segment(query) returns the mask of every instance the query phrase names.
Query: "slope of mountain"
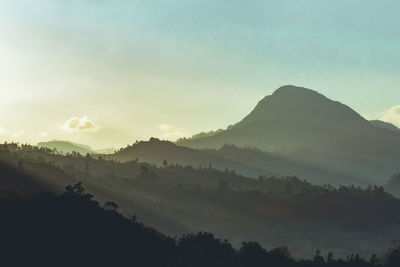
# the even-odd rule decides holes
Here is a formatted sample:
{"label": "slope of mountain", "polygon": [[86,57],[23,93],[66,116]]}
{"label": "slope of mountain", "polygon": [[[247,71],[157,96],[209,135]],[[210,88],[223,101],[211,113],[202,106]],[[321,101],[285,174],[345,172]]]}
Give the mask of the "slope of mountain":
{"label": "slope of mountain", "polygon": [[[390,245],[391,241],[399,239],[400,214],[392,212],[400,208],[400,200],[394,198],[384,192],[383,188],[373,187],[363,190],[353,186],[334,188],[327,186],[316,186],[295,178],[276,179],[272,178],[249,179],[230,172],[218,171],[212,168],[201,169],[171,165],[160,167],[134,161],[125,163],[104,160],[104,157],[84,157],[77,155],[64,155],[28,147],[22,147],[6,157],[13,162],[23,161],[23,170],[34,172],[44,181],[53,181],[57,186],[81,182],[87,190],[96,196],[96,200],[102,203],[108,200],[118,204],[119,210],[129,217],[134,213],[142,222],[173,236],[189,232],[210,231],[223,239],[228,238],[238,247],[243,240],[254,240],[267,247],[288,245],[296,256],[310,255],[317,248],[326,251],[334,250],[339,255],[347,255],[349,248],[360,248],[355,252],[368,256]],[[245,153],[232,147],[225,147],[222,154],[231,154],[240,153],[240,156],[252,160],[255,154],[258,158],[268,158],[269,154],[263,155],[264,152],[250,150]],[[34,218],[38,215],[32,209]],[[113,235],[116,229],[109,229]],[[85,218],[78,216],[80,222]],[[172,147],[169,142],[164,144]],[[155,144],[160,141],[152,140]],[[16,220],[23,222],[27,220]]]}
{"label": "slope of mountain", "polygon": [[203,168],[208,168],[210,165],[214,168],[222,170],[229,169],[250,177],[257,177],[261,174],[269,176],[280,176],[282,173],[275,172],[271,172],[265,168],[256,166],[250,167],[245,162],[241,162],[221,157],[217,154],[179,146],[167,141],[162,141],[152,137],[148,142],[142,141],[105,157],[105,159],[112,159],[123,162],[131,161],[136,159],[142,162],[146,162],[155,164],[161,167],[164,163],[164,160],[169,163],[184,165],[189,165],[195,167],[201,166]]}
{"label": "slope of mountain", "polygon": [[53,140],[51,141],[45,142],[41,142],[37,144],[38,147],[43,148],[55,149],[60,152],[65,153],[69,153],[76,152],[82,154],[87,154],[87,153],[91,154],[96,152],[90,147],[86,145],[79,144],[67,141],[57,140]]}
{"label": "slope of mountain", "polygon": [[391,123],[382,121],[380,120],[370,120],[369,122],[374,126],[380,128],[387,129],[387,130],[400,133],[400,129],[396,126]]}
{"label": "slope of mountain", "polygon": [[384,179],[389,177],[400,169],[400,134],[382,129],[374,126],[346,105],[333,101],[314,91],[304,88],[292,86],[283,86],[259,102],[252,112],[241,121],[225,130],[210,136],[193,139],[184,139],[177,142],[178,145],[194,148],[211,148],[218,149],[227,144],[231,144],[241,147],[249,147],[271,152],[275,151],[298,162],[335,172],[339,171],[353,177],[347,182],[360,184],[377,183],[384,183]]}
{"label": "slope of mountain", "polygon": [[6,162],[0,161],[0,191],[15,191],[19,192],[34,191],[44,190],[45,187],[38,182],[34,177],[23,172],[23,171],[13,167]]}
{"label": "slope of mountain", "polygon": [[165,159],[168,164],[179,164],[184,166],[189,165],[195,167],[209,168],[210,164],[213,168],[224,171],[226,169],[248,177],[257,178],[261,175],[269,177],[273,176],[277,177],[296,176],[309,181],[319,183],[328,183],[334,179],[337,183],[346,184],[346,180],[351,180],[352,177],[338,171],[331,171],[292,160],[276,153],[269,153],[255,149],[245,148],[240,148],[233,145],[226,145],[217,150],[211,149],[198,150],[179,146],[167,141],[161,141],[152,137],[148,142],[143,141],[121,150],[111,155],[105,156],[104,159],[113,159],[122,162],[128,162],[136,159],[143,162],[147,162],[162,166]]}

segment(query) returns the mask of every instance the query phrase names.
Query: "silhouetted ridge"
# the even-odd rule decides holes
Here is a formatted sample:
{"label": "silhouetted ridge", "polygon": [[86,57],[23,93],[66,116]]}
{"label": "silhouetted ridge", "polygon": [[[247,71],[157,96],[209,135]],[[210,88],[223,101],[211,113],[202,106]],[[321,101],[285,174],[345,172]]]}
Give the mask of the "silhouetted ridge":
{"label": "silhouetted ridge", "polygon": [[2,262],[13,263],[5,266],[137,266],[160,267],[198,267],[202,266],[217,267],[252,267],[265,266],[288,267],[306,266],[315,267],[329,266],[370,267],[378,266],[387,267],[399,266],[400,260],[400,247],[396,244],[385,254],[380,258],[375,255],[368,261],[358,255],[353,255],[345,260],[333,258],[333,253],[325,259],[318,248],[312,260],[295,260],[287,247],[280,247],[269,250],[264,249],[258,242],[243,242],[237,250],[226,240],[222,240],[208,232],[188,233],[179,238],[168,237],[154,229],[146,227],[142,224],[137,222],[135,216],[131,219],[126,218],[117,212],[118,206],[113,202],[113,209],[106,208],[111,202],[107,202],[102,208],[84,188],[79,183],[72,186],[67,186],[64,194],[58,196],[51,193],[44,193],[21,196],[17,194],[7,197],[0,197],[0,207],[2,211],[1,229],[4,229],[2,236],[3,247],[2,252]]}
{"label": "silhouetted ridge", "polygon": [[357,125],[365,125],[366,121],[358,114],[347,106],[335,101],[329,99],[317,92],[306,88],[288,85],[278,88],[273,94],[262,99],[251,113],[239,123],[236,126],[240,127],[253,122],[263,122],[276,121],[318,125],[320,127],[345,127]]}
{"label": "silhouetted ridge", "polygon": [[292,85],[284,85],[286,86],[281,86],[281,87],[274,91],[273,95],[288,95],[292,96],[297,94],[298,95],[307,95],[319,97],[326,98],[326,97],[316,91],[302,87],[300,87]]}
{"label": "silhouetted ridge", "polygon": [[372,121],[368,121],[374,126],[380,128],[385,129],[390,131],[399,133],[400,131],[400,129],[398,127],[391,123],[379,120],[370,120]]}

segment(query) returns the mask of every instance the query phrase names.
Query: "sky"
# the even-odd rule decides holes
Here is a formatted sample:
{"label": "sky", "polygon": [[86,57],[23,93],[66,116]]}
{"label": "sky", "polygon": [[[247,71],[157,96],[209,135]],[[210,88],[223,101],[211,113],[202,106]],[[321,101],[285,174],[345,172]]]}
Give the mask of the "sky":
{"label": "sky", "polygon": [[400,31],[398,13],[400,2],[396,0],[339,0],[331,1],[309,0],[244,1],[232,0],[148,0],[144,1],[100,0],[0,0],[0,142],[5,140],[32,143],[58,139],[87,144],[95,148],[120,147],[152,136],[171,140],[201,132],[226,127],[239,121],[252,110],[259,100],[283,85],[291,84],[316,90],[328,97],[346,104],[368,119],[382,119],[400,126]]}

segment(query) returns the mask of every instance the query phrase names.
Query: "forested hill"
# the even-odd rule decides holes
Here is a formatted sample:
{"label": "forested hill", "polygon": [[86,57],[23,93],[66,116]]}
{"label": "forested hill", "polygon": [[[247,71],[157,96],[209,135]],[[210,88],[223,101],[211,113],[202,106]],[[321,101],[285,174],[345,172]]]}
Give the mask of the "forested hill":
{"label": "forested hill", "polygon": [[39,193],[31,195],[9,195],[5,197],[0,197],[0,207],[2,212],[1,229],[6,229],[2,236],[2,262],[6,262],[12,266],[137,266],[160,267],[197,267],[201,266],[220,267],[252,267],[265,266],[288,267],[307,266],[312,267],[333,266],[364,267],[382,266],[393,267],[400,265],[400,247],[396,245],[380,257],[374,255],[366,259],[354,254],[343,260],[335,258],[332,252],[322,252],[317,249],[314,255],[310,255],[308,260],[293,259],[287,247],[272,249],[268,251],[255,242],[243,242],[239,249],[234,249],[228,241],[216,238],[212,233],[200,232],[196,234],[187,234],[179,238],[171,238],[160,233],[137,222],[134,217],[130,219],[121,216],[117,211],[118,205],[108,201],[103,208],[99,206],[79,183],[73,186],[67,186],[65,193],[59,196],[49,193]]}
{"label": "forested hill", "polygon": [[[133,211],[146,224],[170,235],[179,235],[190,232],[205,231],[211,232],[220,238],[227,238],[238,248],[243,240],[254,240],[268,248],[288,245],[295,257],[308,257],[317,247],[325,251],[331,249],[339,256],[344,256],[357,245],[357,252],[364,256],[382,252],[382,248],[388,247],[393,239],[400,239],[398,228],[400,224],[400,215],[395,212],[400,206],[400,201],[385,192],[383,187],[372,185],[368,187],[346,186],[315,185],[296,177],[280,177],[260,176],[256,179],[243,176],[232,170],[218,170],[211,166],[185,166],[164,161],[161,167],[136,160],[122,163],[114,160],[107,160],[100,155],[94,156],[75,153],[65,155],[43,148],[39,148],[26,145],[19,146],[7,145],[7,150],[2,152],[0,156],[12,166],[28,174],[49,190],[60,192],[66,185],[80,182],[94,194],[100,203],[104,203],[108,200],[118,203],[124,215],[131,216]],[[391,184],[396,183],[397,179],[393,177]]]}
{"label": "forested hill", "polygon": [[341,184],[350,185],[357,179],[362,182],[358,184],[365,184],[362,176],[349,175],[339,170],[332,170],[326,169],[310,164],[306,164],[286,157],[278,153],[270,153],[256,149],[246,148],[242,148],[232,145],[225,145],[219,149],[206,149],[200,150],[180,146],[167,141],[160,140],[156,138],[150,138],[149,141],[141,141],[121,149],[113,154],[101,156],[105,159],[126,162],[137,160],[163,166],[166,161],[169,164],[177,164],[185,166],[189,165],[195,167],[209,168],[210,167],[223,171],[227,169],[248,177],[257,178],[261,175],[270,177],[271,176],[279,177],[290,176],[297,176],[317,184],[326,184],[337,185]]}

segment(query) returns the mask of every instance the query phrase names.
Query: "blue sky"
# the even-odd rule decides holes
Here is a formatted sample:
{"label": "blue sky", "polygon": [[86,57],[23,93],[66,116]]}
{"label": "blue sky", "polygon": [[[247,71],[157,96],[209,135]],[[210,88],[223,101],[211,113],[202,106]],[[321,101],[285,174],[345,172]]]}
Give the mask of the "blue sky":
{"label": "blue sky", "polygon": [[[398,15],[400,1],[345,0],[327,1],[310,0],[250,1],[173,0],[167,1],[73,1],[26,1],[0,1],[0,91],[7,101],[0,102],[0,139],[12,139],[34,143],[49,139],[67,139],[96,146],[118,146],[152,136],[174,139],[201,131],[222,128],[238,121],[248,113],[262,97],[271,93],[281,85],[292,84],[314,89],[335,100],[343,102],[368,118],[384,118],[400,126],[400,119],[396,108],[400,103],[400,31]],[[83,127],[67,130],[70,122],[79,122],[72,125],[94,125],[93,131]]]}

